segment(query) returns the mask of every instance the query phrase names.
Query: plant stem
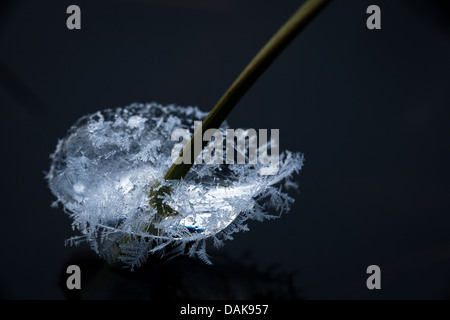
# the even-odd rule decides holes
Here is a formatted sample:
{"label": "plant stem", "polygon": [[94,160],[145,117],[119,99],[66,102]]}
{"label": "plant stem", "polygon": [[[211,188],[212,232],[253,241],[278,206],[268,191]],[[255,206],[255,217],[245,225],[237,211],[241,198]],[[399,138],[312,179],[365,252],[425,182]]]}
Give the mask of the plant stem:
{"label": "plant stem", "polygon": [[[207,130],[213,128],[219,128],[222,123],[226,118],[237,103],[265,70],[296,36],[315,16],[331,0],[307,0],[292,16],[275,34],[258,53],[226,91],[202,123],[201,129],[197,129],[192,137],[181,153],[178,160],[169,169],[164,177],[165,180],[181,179],[186,175],[197,157],[208,141],[202,141],[203,133]],[[190,164],[185,164],[181,160],[183,154],[191,154],[191,159]],[[200,150],[195,150],[194,145],[196,138],[203,143]]]}

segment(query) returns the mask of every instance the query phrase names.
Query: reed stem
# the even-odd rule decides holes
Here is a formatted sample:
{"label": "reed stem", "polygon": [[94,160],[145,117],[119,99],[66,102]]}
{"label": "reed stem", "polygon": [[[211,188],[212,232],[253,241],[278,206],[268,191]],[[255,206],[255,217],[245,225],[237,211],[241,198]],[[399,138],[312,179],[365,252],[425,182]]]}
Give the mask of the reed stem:
{"label": "reed stem", "polygon": [[[295,37],[331,0],[308,0],[299,8],[271,38],[235,80],[219,100],[204,120],[201,127],[196,130],[188,143],[179,155],[179,159],[170,167],[164,177],[165,180],[181,179],[186,175],[197,157],[208,141],[203,141],[203,133],[207,130],[213,128],[219,128],[220,126],[238,102],[261,75],[276,58],[288,45]],[[191,161],[187,164],[181,161],[183,154],[191,154]],[[193,144],[195,140],[202,141],[202,148],[195,149]]]}

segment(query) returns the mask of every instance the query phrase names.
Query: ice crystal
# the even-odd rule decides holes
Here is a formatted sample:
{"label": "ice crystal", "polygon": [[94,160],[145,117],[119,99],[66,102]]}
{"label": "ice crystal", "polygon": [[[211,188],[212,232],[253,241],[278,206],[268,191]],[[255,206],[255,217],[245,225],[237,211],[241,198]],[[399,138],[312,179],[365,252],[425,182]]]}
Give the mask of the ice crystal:
{"label": "ice crystal", "polygon": [[[54,204],[60,203],[73,220],[72,226],[82,234],[67,240],[71,245],[86,241],[100,255],[109,261],[120,261],[131,267],[140,266],[150,254],[157,253],[164,255],[189,254],[210,263],[205,249],[207,239],[212,239],[215,246],[221,246],[224,240],[232,239],[232,233],[249,230],[246,221],[250,219],[262,220],[276,217],[265,212],[270,206],[279,214],[289,209],[293,199],[281,189],[294,186],[290,177],[301,169],[304,157],[299,153],[284,152],[280,156],[278,174],[264,176],[260,174],[261,164],[195,164],[183,180],[163,181],[164,174],[172,164],[171,151],[177,141],[170,141],[173,130],[180,128],[193,131],[194,121],[202,121],[207,116],[196,107],[162,106],[155,103],[143,104],[135,103],[124,108],[108,109],[82,117],[70,129],[66,137],[58,142],[55,152],[51,156],[51,166],[47,176],[50,188],[57,199]],[[173,214],[162,215],[149,201],[151,188],[166,188],[171,191],[158,193],[159,201],[173,209]],[[228,126],[224,124],[220,129],[225,130]]]}

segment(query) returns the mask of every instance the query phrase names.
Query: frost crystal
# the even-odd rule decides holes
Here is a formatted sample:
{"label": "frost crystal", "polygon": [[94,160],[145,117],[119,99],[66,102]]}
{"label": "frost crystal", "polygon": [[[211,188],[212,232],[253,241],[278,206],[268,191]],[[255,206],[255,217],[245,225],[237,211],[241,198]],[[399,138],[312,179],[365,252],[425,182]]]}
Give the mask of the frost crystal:
{"label": "frost crystal", "polygon": [[[276,217],[263,212],[271,206],[280,214],[288,209],[294,200],[281,190],[281,185],[293,187],[290,177],[301,169],[303,158],[301,154],[288,152],[280,154],[280,164],[278,174],[269,176],[260,175],[261,164],[195,164],[183,180],[164,181],[163,176],[172,164],[171,151],[177,141],[171,141],[171,133],[178,128],[193,130],[194,121],[202,121],[207,115],[195,107],[165,106],[150,104],[133,104],[124,108],[109,109],[82,117],[69,131],[66,137],[58,142],[55,152],[51,156],[52,162],[47,178],[52,192],[73,220],[73,228],[79,230],[82,235],[71,238],[68,242],[75,245],[86,240],[96,252],[109,261],[120,261],[131,267],[140,266],[146,259],[148,254],[157,253],[164,255],[189,254],[211,263],[205,251],[207,239],[211,238],[218,247],[235,232],[249,230],[245,222],[250,219],[262,220]],[[172,214],[163,215],[149,202],[151,189],[167,188],[171,192],[160,192],[158,200],[174,210]],[[226,123],[220,129],[225,131]]]}

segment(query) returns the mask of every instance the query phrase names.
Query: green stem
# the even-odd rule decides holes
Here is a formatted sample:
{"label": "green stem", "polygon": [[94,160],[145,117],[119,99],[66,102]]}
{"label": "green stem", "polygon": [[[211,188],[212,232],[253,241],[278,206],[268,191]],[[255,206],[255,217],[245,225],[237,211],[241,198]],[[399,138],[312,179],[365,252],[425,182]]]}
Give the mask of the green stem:
{"label": "green stem", "polygon": [[[226,118],[234,107],[259,77],[275,59],[288,45],[295,37],[315,16],[331,0],[307,0],[292,16],[275,34],[258,53],[232,84],[220,99],[202,123],[201,129],[197,129],[191,139],[185,147],[180,155],[178,160],[171,166],[164,177],[165,180],[181,179],[186,175],[197,157],[207,143],[202,138],[205,131],[212,128],[219,128],[222,123]],[[191,154],[191,159],[190,164],[186,164],[181,161],[183,154]],[[195,151],[194,144],[195,140],[202,141],[202,148]]]}

